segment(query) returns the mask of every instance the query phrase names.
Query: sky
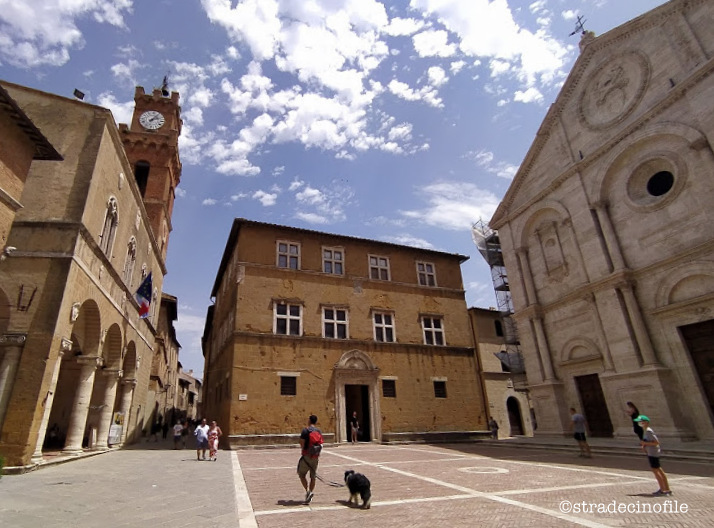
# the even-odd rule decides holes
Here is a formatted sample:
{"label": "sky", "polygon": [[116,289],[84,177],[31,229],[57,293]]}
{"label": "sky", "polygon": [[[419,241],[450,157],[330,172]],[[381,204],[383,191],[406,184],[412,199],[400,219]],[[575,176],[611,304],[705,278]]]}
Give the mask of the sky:
{"label": "sky", "polygon": [[69,97],[79,88],[87,102],[110,108],[117,123],[130,123],[135,85],[151,91],[168,75],[170,90],[180,92],[183,124],[179,145],[183,168],[173,215],[164,291],[179,298],[177,329],[182,367],[202,378],[203,360],[200,342],[212,288],[234,217],[424,248],[471,256],[462,266],[467,305],[487,308],[496,305],[489,269],[471,239],[471,225],[478,220],[488,222],[511,182],[578,55],[577,16],[585,18],[584,28],[600,35],[664,3],[658,0],[155,0],[0,0],[0,79]]}

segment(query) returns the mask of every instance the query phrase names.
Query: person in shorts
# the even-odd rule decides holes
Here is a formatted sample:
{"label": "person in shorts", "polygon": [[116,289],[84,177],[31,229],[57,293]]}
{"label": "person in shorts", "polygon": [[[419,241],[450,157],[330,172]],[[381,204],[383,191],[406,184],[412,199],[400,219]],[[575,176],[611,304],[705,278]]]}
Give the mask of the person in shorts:
{"label": "person in shorts", "polygon": [[202,459],[206,461],[206,452],[209,448],[208,441],[208,435],[209,427],[207,424],[207,420],[204,418],[199,426],[196,427],[194,434],[196,436],[197,448],[197,460],[201,460],[201,451],[202,453]]}
{"label": "person in shorts", "polygon": [[[311,430],[318,430],[315,426],[318,420],[317,416],[310,415],[308,421],[307,427],[303,429],[300,436],[301,455],[297,468],[297,473],[306,493],[305,502],[310,503],[314,495],[314,490],[316,482],[317,469],[319,461],[319,456],[313,456],[309,454],[309,436]],[[306,477],[308,472],[310,473],[310,480],[309,485]]]}
{"label": "person in shorts", "polygon": [[586,421],[584,416],[577,412],[575,408],[570,408],[571,420],[571,428],[573,431],[574,438],[578,443],[580,450],[579,457],[592,458],[590,447],[587,442],[586,435]]}
{"label": "person in shorts", "polygon": [[649,418],[644,415],[640,415],[634,419],[643,430],[643,436],[640,442],[643,450],[647,454],[650,467],[660,488],[651,495],[656,496],[667,496],[672,495],[672,491],[670,490],[667,477],[660,464],[660,452],[661,454],[660,444],[657,437],[649,426]]}

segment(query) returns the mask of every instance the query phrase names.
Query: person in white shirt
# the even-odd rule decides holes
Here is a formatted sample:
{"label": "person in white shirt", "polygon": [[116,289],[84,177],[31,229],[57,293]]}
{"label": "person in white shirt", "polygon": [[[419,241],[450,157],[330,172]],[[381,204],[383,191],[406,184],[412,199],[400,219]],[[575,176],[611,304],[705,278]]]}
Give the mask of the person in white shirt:
{"label": "person in white shirt", "polygon": [[175,450],[179,449],[179,445],[181,441],[181,437],[183,429],[183,426],[179,419],[173,427],[173,432],[174,448]]}
{"label": "person in white shirt", "polygon": [[201,425],[197,426],[194,432],[197,442],[197,460],[201,460],[201,450],[202,452],[202,459],[206,461],[206,451],[209,447],[208,442],[208,435],[209,427],[207,424],[207,420],[204,418],[201,423]]}

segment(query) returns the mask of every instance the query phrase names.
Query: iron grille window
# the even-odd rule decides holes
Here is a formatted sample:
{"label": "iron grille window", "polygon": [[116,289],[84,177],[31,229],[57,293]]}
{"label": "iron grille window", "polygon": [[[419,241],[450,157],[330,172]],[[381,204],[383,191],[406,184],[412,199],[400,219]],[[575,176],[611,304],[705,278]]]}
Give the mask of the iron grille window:
{"label": "iron grille window", "polygon": [[396,398],[396,381],[394,380],[382,379],[382,385],[383,397],[388,398]]}
{"label": "iron grille window", "polygon": [[434,386],[434,394],[436,398],[447,398],[446,383],[445,381],[435,381],[433,382]]}
{"label": "iron grille window", "polygon": [[297,377],[293,376],[280,376],[280,394],[282,395],[295,396],[297,392],[297,385],[296,383]]}

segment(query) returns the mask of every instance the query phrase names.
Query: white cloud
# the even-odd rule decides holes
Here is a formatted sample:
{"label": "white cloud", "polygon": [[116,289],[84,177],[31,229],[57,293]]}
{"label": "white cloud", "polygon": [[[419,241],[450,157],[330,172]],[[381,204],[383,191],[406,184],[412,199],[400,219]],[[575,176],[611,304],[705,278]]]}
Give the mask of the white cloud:
{"label": "white cloud", "polygon": [[448,33],[443,30],[427,30],[417,34],[412,37],[414,48],[421,57],[449,57],[454,55],[456,51],[456,46],[452,43],[448,43]]}
{"label": "white cloud", "polygon": [[514,100],[518,102],[528,103],[537,102],[543,102],[543,96],[538,89],[532,87],[522,91],[516,91],[514,94]]}
{"label": "white cloud", "polygon": [[404,235],[389,236],[381,238],[383,241],[401,245],[426,249],[434,249],[435,247],[433,244],[424,239],[412,236],[413,235],[402,234]]}
{"label": "white cloud", "polygon": [[177,197],[182,198],[186,197],[187,193],[187,192],[185,189],[178,187],[176,188],[175,189],[175,193]]}
{"label": "white cloud", "polygon": [[393,36],[407,36],[416,33],[424,27],[424,21],[410,18],[401,18],[397,17],[392,19],[391,18],[389,25],[382,30],[387,34]]}
{"label": "white cloud", "polygon": [[400,212],[405,217],[432,226],[450,230],[456,230],[469,229],[472,224],[481,218],[491,218],[501,200],[491,192],[480,188],[471,183],[443,181],[424,186],[417,191],[429,202],[425,208]]}
{"label": "white cloud", "polygon": [[428,83],[436,87],[440,86],[444,84],[449,80],[444,69],[438,66],[431,66],[427,71]]}
{"label": "white cloud", "polygon": [[258,190],[253,194],[252,198],[257,200],[261,202],[261,204],[265,207],[271,206],[276,204],[277,198],[277,193],[267,193],[261,190]]}
{"label": "white cloud", "polygon": [[121,123],[130,124],[133,115],[134,105],[135,105],[133,100],[122,102],[117,101],[114,95],[109,92],[105,92],[100,94],[97,100],[97,105],[107,108],[111,111],[115,121],[117,124]]}
{"label": "white cloud", "polygon": [[332,181],[325,189],[318,189],[296,179],[290,186],[290,190],[295,192],[295,199],[298,206],[295,217],[310,223],[321,224],[327,224],[342,221],[346,218],[345,209],[351,201],[354,194],[351,188],[340,181]]}
{"label": "white cloud", "polygon": [[458,73],[462,69],[466,66],[466,62],[462,60],[458,60],[451,63],[450,62],[449,68],[450,66],[450,71],[454,74]]}
{"label": "white cloud", "polygon": [[132,0],[114,0],[110,2],[93,0],[74,0],[70,1],[50,0],[3,0],[0,9],[0,59],[18,68],[27,68],[45,65],[60,66],[69,61],[70,51],[83,48],[85,41],[77,23],[81,18],[84,24],[87,18],[93,18],[96,23],[109,24],[118,28],[125,28],[123,16],[132,11]]}
{"label": "white cloud", "polygon": [[219,202],[215,199],[211,198],[207,198],[202,201],[202,205],[209,206],[215,205],[215,204]]}
{"label": "white cloud", "polygon": [[473,151],[466,154],[465,157],[474,161],[477,165],[485,170],[489,173],[494,174],[499,177],[510,180],[514,177],[518,170],[519,166],[500,161],[496,161],[493,152],[482,150],[477,151]]}

